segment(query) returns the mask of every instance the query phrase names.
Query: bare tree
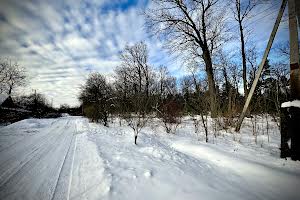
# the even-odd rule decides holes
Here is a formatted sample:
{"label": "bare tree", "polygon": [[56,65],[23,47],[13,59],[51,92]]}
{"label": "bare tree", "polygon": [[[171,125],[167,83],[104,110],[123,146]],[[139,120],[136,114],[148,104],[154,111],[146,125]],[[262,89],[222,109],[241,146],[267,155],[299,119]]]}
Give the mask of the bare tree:
{"label": "bare tree", "polygon": [[247,62],[245,42],[245,22],[249,17],[251,13],[251,12],[257,4],[257,0],[232,0],[234,7],[232,10],[234,15],[234,19],[237,21],[239,29],[240,35],[241,48],[242,62],[242,74],[243,80],[244,94],[244,96],[245,101],[247,97],[249,92],[247,84]]}
{"label": "bare tree", "polygon": [[2,93],[5,89],[5,85],[7,77],[7,70],[8,68],[5,62],[1,62],[0,67],[0,93]]}
{"label": "bare tree", "polygon": [[143,106],[144,101],[141,99],[136,99],[134,104],[135,110],[135,112],[131,112],[123,113],[123,117],[126,121],[129,127],[133,129],[134,133],[134,144],[137,145],[137,140],[138,136],[141,131],[146,125],[149,119],[149,118],[144,111],[144,104]]}
{"label": "bare tree", "polygon": [[277,54],[278,55],[282,56],[288,59],[289,59],[290,53],[290,47],[288,42],[285,42],[277,44],[274,48]]}
{"label": "bare tree", "polygon": [[129,126],[133,129],[134,133],[134,143],[137,144],[137,138],[139,134],[142,129],[146,124],[148,120],[147,114],[151,108],[150,103],[150,96],[152,88],[154,84],[153,78],[154,74],[148,62],[148,53],[146,43],[141,42],[131,46],[126,46],[121,56],[121,65],[115,69],[116,77],[116,89],[119,95],[118,102],[119,107],[122,110],[121,115],[127,122]]}
{"label": "bare tree", "polygon": [[170,72],[169,72],[167,67],[165,66],[159,66],[158,73],[157,71],[158,92],[161,99],[161,100],[166,98],[169,95],[173,95],[177,92],[176,83],[176,78],[170,75]]}
{"label": "bare tree", "polygon": [[[287,64],[280,62],[276,63],[274,63],[270,70],[270,74],[271,76],[270,81],[267,82],[265,90],[266,90],[268,101],[270,101],[271,102],[272,112],[269,112],[277,124],[278,128],[280,128],[280,124],[278,118],[280,116],[280,112],[281,104],[289,99],[289,92],[290,94],[289,87],[289,67]],[[269,108],[268,111],[270,110]]]}
{"label": "bare tree", "polygon": [[201,122],[205,132],[205,139],[207,143],[208,141],[208,121],[207,119],[209,103],[207,100],[208,99],[206,94],[205,93],[205,86],[206,80],[199,80],[198,75],[198,67],[192,64],[191,64],[189,68],[189,73],[190,71],[191,75],[189,78],[184,79],[183,87],[184,91],[185,101],[185,106],[191,109],[192,113],[195,113],[196,115],[200,115],[200,119],[199,118],[194,116],[194,120],[193,120],[195,128],[195,132],[196,134],[199,130],[199,126],[200,122],[201,119]]}
{"label": "bare tree", "polygon": [[130,77],[126,67],[122,66],[119,66],[115,68],[115,74],[114,79],[115,77],[114,87],[116,92],[117,98],[116,97],[117,103],[114,105],[116,105],[118,112],[118,113],[120,120],[120,127],[122,123],[122,116],[124,113],[130,111],[128,110],[130,107],[130,103],[129,99],[133,92],[131,83],[129,81]]}
{"label": "bare tree", "polygon": [[176,51],[182,54],[183,52],[188,55],[189,58],[205,63],[205,69],[209,85],[210,101],[211,112],[214,118],[217,114],[217,106],[216,87],[214,77],[214,73],[212,61],[212,55],[215,50],[220,47],[225,38],[224,35],[225,31],[224,20],[224,10],[221,11],[216,9],[219,0],[153,0],[154,6],[146,12],[147,25],[153,33],[166,39],[167,46],[172,52]]}
{"label": "bare tree", "polygon": [[128,82],[130,82],[132,86],[135,93],[143,93],[147,96],[149,97],[150,93],[151,81],[153,74],[151,70],[151,68],[148,62],[148,52],[146,44],[142,42],[141,42],[131,46],[126,46],[125,49],[121,55],[121,58],[122,64],[121,68],[126,71],[128,78]]}
{"label": "bare tree", "polygon": [[9,95],[11,95],[12,91],[19,86],[21,86],[25,84],[25,81],[26,77],[24,68],[22,68],[16,63],[12,63],[11,61],[5,60],[7,61],[1,61],[0,66],[0,93],[6,93]]}
{"label": "bare tree", "polygon": [[218,66],[221,74],[221,79],[222,89],[220,92],[220,101],[223,104],[219,106],[224,115],[227,117],[225,126],[223,127],[226,127],[226,125],[232,125],[234,115],[235,115],[237,111],[236,100],[238,96],[238,83],[239,79],[238,72],[238,68],[236,64],[232,61],[232,57],[227,55],[229,54],[223,51],[219,51],[217,55],[217,59],[216,66]]}

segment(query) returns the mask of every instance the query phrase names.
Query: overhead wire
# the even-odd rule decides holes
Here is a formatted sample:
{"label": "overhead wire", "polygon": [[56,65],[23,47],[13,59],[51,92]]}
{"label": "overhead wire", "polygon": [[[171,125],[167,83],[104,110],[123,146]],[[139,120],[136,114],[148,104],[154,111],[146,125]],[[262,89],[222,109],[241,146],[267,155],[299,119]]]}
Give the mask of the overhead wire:
{"label": "overhead wire", "polygon": [[[272,11],[258,18],[253,21],[251,20],[252,21],[248,23],[247,26],[248,26],[268,16],[269,16],[274,13],[273,10]],[[252,19],[255,18],[260,15],[271,9],[272,9],[280,4],[278,3],[276,4],[275,4],[271,6],[256,14]],[[230,31],[238,27],[240,25],[235,25],[231,26],[231,27],[226,30],[229,31]]]}

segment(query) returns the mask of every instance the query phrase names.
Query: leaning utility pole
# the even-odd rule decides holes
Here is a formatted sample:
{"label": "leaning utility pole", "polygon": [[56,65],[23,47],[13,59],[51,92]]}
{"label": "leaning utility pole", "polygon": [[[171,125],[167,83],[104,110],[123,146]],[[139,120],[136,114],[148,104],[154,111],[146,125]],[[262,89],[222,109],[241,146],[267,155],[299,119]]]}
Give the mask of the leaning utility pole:
{"label": "leaning utility pole", "polygon": [[243,110],[241,114],[235,130],[238,132],[239,132],[242,123],[245,116],[252,97],[254,93],[256,86],[260,77],[264,66],[266,61],[273,42],[280,23],[283,13],[287,3],[287,0],[283,0],[275,23],[272,31],[266,48],[261,62],[259,66],[258,71],[256,74],[254,81],[252,85],[249,93],[246,100]]}

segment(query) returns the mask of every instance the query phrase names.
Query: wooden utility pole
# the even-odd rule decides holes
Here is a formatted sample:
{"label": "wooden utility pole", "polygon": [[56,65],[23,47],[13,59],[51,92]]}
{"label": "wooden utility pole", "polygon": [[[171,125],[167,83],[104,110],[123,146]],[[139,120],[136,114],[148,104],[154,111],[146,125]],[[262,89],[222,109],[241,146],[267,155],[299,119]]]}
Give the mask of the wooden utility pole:
{"label": "wooden utility pole", "polygon": [[300,1],[299,0],[295,2],[296,12],[298,20],[298,26],[300,29]]}
{"label": "wooden utility pole", "polygon": [[[299,3],[296,5],[296,0],[288,0],[289,21],[289,25],[290,45],[290,77],[291,101],[300,101],[300,79],[299,56],[298,32],[297,15],[297,10],[299,12],[299,7],[297,8],[296,6],[299,6]],[[300,106],[294,105],[287,108],[289,118],[288,125],[288,135],[290,136],[291,142],[290,155],[293,160],[300,160],[300,136],[299,132],[300,112]]]}
{"label": "wooden utility pole", "polygon": [[287,3],[287,0],[283,0],[276,20],[272,31],[266,48],[261,62],[259,66],[258,71],[256,74],[254,81],[252,85],[248,96],[247,97],[243,110],[241,114],[235,130],[238,132],[240,131],[241,125],[245,116],[252,97],[254,93],[256,86],[260,77],[264,66],[266,61],[273,42],[280,23],[283,13]]}
{"label": "wooden utility pole", "polygon": [[297,20],[296,13],[296,7],[295,0],[289,0],[288,6],[289,14],[289,25],[290,45],[290,74],[291,94],[291,100],[296,100],[296,99],[300,100],[300,78],[299,59],[299,55],[298,34]]}

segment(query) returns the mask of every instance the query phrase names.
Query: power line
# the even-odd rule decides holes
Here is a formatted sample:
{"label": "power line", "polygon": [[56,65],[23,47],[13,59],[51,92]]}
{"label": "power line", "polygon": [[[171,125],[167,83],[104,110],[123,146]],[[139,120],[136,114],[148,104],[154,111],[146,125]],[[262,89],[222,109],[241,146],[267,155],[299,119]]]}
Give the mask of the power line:
{"label": "power line", "polygon": [[276,6],[280,5],[280,3],[276,3],[278,4],[275,4],[264,10],[256,14],[256,16],[257,16],[269,10],[274,7],[278,7]]}
{"label": "power line", "polygon": [[[278,6],[280,4],[276,3],[278,4],[273,5],[266,9],[256,14],[255,17],[252,18],[255,18],[263,13],[264,13],[269,10],[273,8],[274,7]],[[256,22],[259,20],[260,20],[274,13],[273,12],[274,11],[269,12],[268,14],[264,15],[261,17],[255,20],[250,22],[250,23],[247,24],[247,26]],[[238,27],[240,25],[235,25],[231,27],[227,30],[229,31],[233,29]]]}

